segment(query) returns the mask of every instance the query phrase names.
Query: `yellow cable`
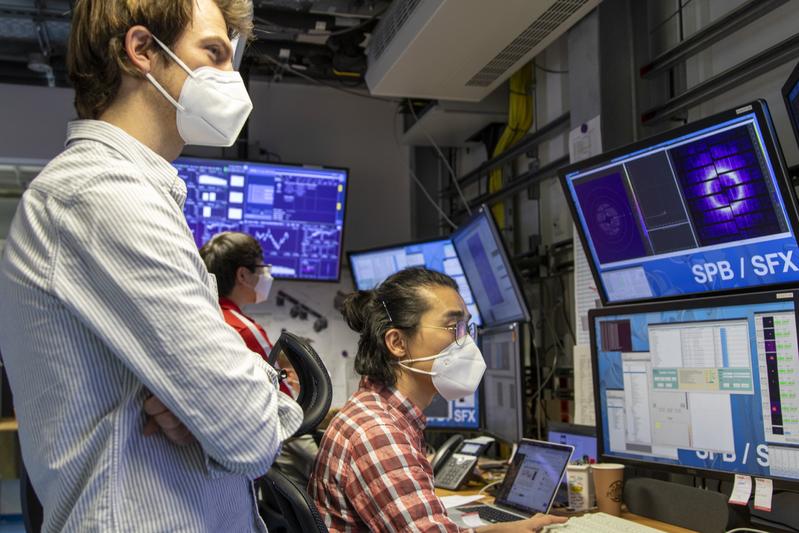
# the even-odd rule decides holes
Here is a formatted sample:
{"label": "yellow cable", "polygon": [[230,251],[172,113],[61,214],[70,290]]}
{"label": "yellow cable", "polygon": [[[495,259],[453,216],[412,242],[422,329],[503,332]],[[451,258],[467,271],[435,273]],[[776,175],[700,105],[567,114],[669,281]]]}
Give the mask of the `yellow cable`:
{"label": "yellow cable", "polygon": [[[531,94],[534,72],[531,64],[527,64],[511,76],[509,84],[510,93],[509,95],[508,122],[491,156],[497,157],[518,142],[529,130],[532,124],[533,116],[533,106]],[[496,192],[502,188],[502,169],[498,168],[490,172],[488,192]],[[505,215],[502,202],[498,202],[491,208],[499,228],[505,228]]]}

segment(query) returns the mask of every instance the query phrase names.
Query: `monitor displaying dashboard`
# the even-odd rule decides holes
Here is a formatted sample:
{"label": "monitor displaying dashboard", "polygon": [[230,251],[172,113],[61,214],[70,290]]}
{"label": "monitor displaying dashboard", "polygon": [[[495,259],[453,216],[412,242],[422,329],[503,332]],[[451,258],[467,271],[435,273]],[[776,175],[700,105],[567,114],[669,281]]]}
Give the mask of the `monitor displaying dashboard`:
{"label": "monitor displaying dashboard", "polygon": [[449,275],[458,283],[459,292],[472,316],[472,321],[479,326],[482,325],[481,315],[475,303],[470,286],[465,277],[463,267],[450,238],[432,240],[354,252],[349,252],[349,260],[355,287],[359,290],[370,290],[376,287],[391,275],[407,267],[420,266]]}
{"label": "monitor displaying dashboard", "polygon": [[185,217],[199,248],[215,234],[225,231],[235,231],[249,234],[259,241],[264,252],[264,264],[272,264],[272,275],[276,278],[322,281],[339,281],[348,174],[347,170],[240,161],[190,158],[180,158],[173,163],[187,187],[187,197],[184,209]]}
{"label": "monitor displaying dashboard", "polygon": [[775,479],[777,483],[799,486],[799,336],[797,332],[798,291],[765,292],[623,306],[589,311],[599,453],[603,459],[714,477],[728,477],[736,473]]}
{"label": "monitor displaying dashboard", "polygon": [[530,322],[530,313],[524,295],[515,273],[501,236],[489,208],[484,205],[479,207],[475,214],[455,231],[452,236],[453,245],[462,265],[484,323],[488,328],[515,322]]}
{"label": "monitor displaying dashboard", "polygon": [[559,174],[604,304],[678,298],[693,295],[783,287],[799,282],[799,251],[794,228],[798,227],[796,202],[766,103],[760,100],[570,166]]}

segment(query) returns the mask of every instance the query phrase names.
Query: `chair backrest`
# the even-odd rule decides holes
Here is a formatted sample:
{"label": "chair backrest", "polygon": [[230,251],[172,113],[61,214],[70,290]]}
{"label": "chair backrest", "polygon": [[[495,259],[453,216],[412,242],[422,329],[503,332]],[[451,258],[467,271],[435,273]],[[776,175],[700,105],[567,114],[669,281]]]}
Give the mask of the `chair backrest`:
{"label": "chair backrest", "polygon": [[332,385],[328,371],[316,351],[308,344],[295,335],[288,332],[283,332],[270,353],[269,361],[273,366],[281,352],[285,355],[294,368],[300,383],[300,392],[296,400],[304,412],[304,419],[299,429],[295,432],[294,437],[313,432],[328,413],[332,399]]}
{"label": "chair backrest", "polygon": [[40,533],[43,522],[43,508],[30,482],[24,463],[20,463],[20,490],[21,506],[25,531],[28,533]]}
{"label": "chair backrest", "polygon": [[321,516],[305,490],[299,487],[286,476],[276,468],[272,468],[266,475],[258,480],[264,500],[269,501],[270,507],[279,509],[280,516],[275,522],[271,524],[268,516],[263,517],[270,532],[279,531],[310,533],[327,533],[328,531]]}

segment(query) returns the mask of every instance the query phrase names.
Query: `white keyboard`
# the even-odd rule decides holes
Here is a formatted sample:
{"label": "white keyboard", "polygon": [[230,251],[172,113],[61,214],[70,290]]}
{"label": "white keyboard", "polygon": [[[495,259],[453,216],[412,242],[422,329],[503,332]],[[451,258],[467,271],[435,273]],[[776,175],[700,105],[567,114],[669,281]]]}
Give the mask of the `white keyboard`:
{"label": "white keyboard", "polygon": [[541,532],[557,533],[660,533],[659,530],[604,513],[599,512],[587,514],[579,517],[573,517],[563,524],[553,525],[545,527]]}

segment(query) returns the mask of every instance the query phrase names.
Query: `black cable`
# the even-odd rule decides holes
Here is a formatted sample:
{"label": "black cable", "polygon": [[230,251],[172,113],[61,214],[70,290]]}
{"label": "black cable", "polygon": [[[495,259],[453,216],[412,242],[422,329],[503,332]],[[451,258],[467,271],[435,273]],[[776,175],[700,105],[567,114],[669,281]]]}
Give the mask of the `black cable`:
{"label": "black cable", "polygon": [[[268,61],[281,69],[286,70],[297,76],[313,83],[346,93],[354,96],[387,102],[397,103],[397,100],[393,99],[380,97],[351,90],[341,87],[313,77],[295,69],[283,62],[260,50],[258,50],[259,57],[263,57]],[[257,43],[255,47],[257,50]]]}
{"label": "black cable", "polygon": [[290,27],[281,25],[262,17],[254,16],[253,20],[257,22],[271,26],[276,31],[273,33],[291,33],[295,35],[306,34],[325,36],[331,37],[336,36],[343,35],[350,32],[358,30],[372,23],[385,13],[388,8],[388,6],[378,13],[356,25],[351,27],[336,31],[314,30],[307,30],[300,28]]}
{"label": "black cable", "polygon": [[668,22],[676,16],[679,15],[682,10],[683,9],[690,4],[694,0],[687,0],[685,3],[680,5],[679,9],[675,11],[665,19],[662,21],[649,32],[650,36]]}
{"label": "black cable", "polygon": [[567,70],[558,70],[552,69],[538,65],[534,59],[533,64],[533,65],[540,70],[547,73],[556,74],[567,74],[570,72]]}

